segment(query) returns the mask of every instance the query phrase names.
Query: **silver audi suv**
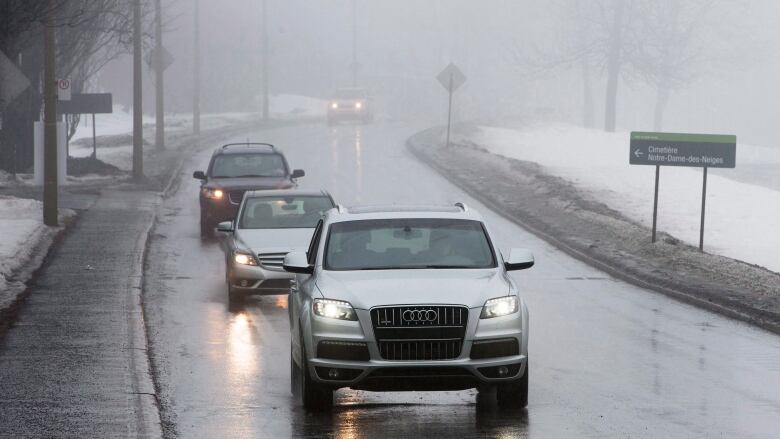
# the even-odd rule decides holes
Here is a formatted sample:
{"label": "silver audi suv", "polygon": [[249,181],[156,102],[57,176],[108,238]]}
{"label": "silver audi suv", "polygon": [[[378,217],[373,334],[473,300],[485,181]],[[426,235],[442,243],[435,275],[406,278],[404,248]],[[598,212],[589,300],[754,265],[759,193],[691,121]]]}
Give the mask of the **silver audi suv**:
{"label": "silver audi suv", "polygon": [[508,271],[526,269],[534,265],[533,255],[525,249],[512,249],[506,258],[499,252],[479,214],[460,203],[450,207],[335,208],[327,212],[317,225],[307,252],[291,252],[284,258],[284,269],[297,275],[290,292],[289,313],[291,332],[291,389],[309,409],[332,405],[333,390],[343,387],[374,391],[496,389],[499,405],[526,407],[528,391],[528,314],[526,305]]}

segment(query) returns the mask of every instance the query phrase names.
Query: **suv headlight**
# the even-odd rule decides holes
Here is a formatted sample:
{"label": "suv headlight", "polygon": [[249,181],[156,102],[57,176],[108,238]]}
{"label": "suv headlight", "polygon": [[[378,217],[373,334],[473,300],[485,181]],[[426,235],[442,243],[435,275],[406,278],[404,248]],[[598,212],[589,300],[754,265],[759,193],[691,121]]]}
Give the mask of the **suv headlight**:
{"label": "suv headlight", "polygon": [[224,196],[224,192],[220,189],[204,188],[203,190],[203,194],[206,198],[218,200],[223,198]]}
{"label": "suv headlight", "polygon": [[484,305],[480,317],[482,319],[493,318],[512,314],[518,311],[519,303],[517,296],[506,296],[488,300]]}
{"label": "suv headlight", "polygon": [[313,304],[313,310],[314,314],[322,317],[335,319],[356,321],[357,317],[355,312],[351,305],[347,302],[343,301],[324,299],[314,299]]}
{"label": "suv headlight", "polygon": [[233,257],[233,261],[238,264],[245,265],[256,266],[258,265],[253,254],[247,252],[239,251],[234,251]]}

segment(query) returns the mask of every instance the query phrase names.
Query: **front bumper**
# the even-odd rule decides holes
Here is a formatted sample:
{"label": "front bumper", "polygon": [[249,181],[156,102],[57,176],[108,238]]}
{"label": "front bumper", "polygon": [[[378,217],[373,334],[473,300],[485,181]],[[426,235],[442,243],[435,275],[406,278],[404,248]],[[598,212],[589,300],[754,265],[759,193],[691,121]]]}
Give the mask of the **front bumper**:
{"label": "front bumper", "polygon": [[237,264],[231,262],[230,273],[228,280],[230,284],[235,290],[251,294],[269,295],[286,294],[289,292],[290,283],[294,278],[293,274],[280,270],[267,268],[261,265],[255,266]]}
{"label": "front bumper", "polygon": [[[524,323],[526,313],[524,307],[519,312],[509,316],[479,320],[480,308],[470,309],[466,332],[461,351],[457,358],[445,360],[414,360],[394,361],[383,359],[373,333],[373,327],[368,310],[356,310],[358,321],[339,321],[311,316],[310,325],[311,343],[306,347],[310,374],[316,381],[335,388],[348,387],[355,389],[376,391],[433,390],[459,390],[511,382],[522,378],[527,365],[527,327]],[[472,358],[472,349],[475,344],[497,341],[516,340],[518,348],[513,354],[478,359]],[[367,356],[359,360],[333,359],[321,354],[320,343],[354,345],[356,349],[367,349]]]}

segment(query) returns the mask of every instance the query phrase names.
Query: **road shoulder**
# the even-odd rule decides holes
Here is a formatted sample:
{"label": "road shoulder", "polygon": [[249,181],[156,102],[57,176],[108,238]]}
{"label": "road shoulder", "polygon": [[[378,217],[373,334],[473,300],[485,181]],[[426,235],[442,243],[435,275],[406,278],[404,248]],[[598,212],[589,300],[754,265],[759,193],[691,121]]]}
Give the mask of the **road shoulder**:
{"label": "road shoulder", "polygon": [[780,274],[730,258],[698,252],[697,248],[685,244],[663,232],[655,244],[649,242],[650,231],[645,227],[625,217],[563,179],[548,174],[537,164],[492,154],[476,145],[456,143],[446,150],[441,145],[441,128],[434,128],[417,133],[407,140],[407,147],[414,155],[453,183],[503,216],[574,257],[629,283],[665,294],[688,303],[780,333]]}

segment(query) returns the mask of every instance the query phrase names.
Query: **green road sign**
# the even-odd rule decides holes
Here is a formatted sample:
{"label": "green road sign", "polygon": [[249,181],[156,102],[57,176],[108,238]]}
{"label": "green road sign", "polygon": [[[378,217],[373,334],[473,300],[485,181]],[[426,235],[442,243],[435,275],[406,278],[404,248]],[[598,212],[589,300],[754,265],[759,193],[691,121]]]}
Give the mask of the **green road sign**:
{"label": "green road sign", "polygon": [[675,133],[632,132],[630,140],[629,164],[636,165],[673,166],[727,168],[734,168],[736,159],[736,136],[732,135],[689,134]]}

